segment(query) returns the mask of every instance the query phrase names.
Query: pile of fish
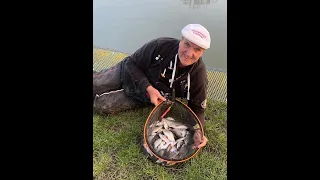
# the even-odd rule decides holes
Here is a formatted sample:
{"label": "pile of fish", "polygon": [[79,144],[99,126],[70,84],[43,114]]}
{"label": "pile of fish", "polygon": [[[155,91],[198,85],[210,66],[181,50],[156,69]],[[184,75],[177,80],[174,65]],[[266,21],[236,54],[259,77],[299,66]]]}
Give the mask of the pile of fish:
{"label": "pile of fish", "polygon": [[162,120],[153,122],[149,127],[150,129],[147,138],[148,141],[155,153],[162,157],[173,160],[175,159],[177,160],[185,158],[190,150],[190,143],[188,143],[191,139],[191,135],[188,129],[188,127],[176,121],[171,117],[162,118]]}

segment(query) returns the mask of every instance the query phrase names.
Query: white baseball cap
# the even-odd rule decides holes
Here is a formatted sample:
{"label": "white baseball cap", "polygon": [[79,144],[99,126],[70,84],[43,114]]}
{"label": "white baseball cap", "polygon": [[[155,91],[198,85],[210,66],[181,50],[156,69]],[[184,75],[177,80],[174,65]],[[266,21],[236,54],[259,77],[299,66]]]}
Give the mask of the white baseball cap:
{"label": "white baseball cap", "polygon": [[205,49],[206,49],[210,48],[211,38],[210,39],[210,34],[206,28],[199,24],[188,24],[188,25],[184,27],[181,31],[182,36],[193,43]]}

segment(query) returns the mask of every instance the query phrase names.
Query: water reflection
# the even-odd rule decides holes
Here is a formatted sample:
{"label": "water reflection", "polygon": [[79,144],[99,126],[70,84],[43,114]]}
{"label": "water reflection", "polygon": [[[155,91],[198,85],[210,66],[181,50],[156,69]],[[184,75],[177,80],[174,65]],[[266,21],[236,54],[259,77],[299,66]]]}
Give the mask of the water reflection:
{"label": "water reflection", "polygon": [[218,0],[179,0],[181,1],[183,5],[189,5],[189,8],[196,9],[200,8],[201,7],[205,7],[209,5],[211,3],[216,3],[220,1]]}

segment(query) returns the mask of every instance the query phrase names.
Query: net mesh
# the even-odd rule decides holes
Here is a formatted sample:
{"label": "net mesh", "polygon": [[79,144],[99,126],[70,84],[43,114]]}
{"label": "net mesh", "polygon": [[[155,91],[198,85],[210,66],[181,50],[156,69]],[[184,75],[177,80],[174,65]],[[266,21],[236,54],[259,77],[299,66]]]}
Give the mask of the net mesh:
{"label": "net mesh", "polygon": [[[144,132],[144,138],[148,146],[153,153],[157,156],[164,160],[169,161],[180,161],[185,160],[191,157],[197,153],[198,149],[193,149],[192,147],[194,144],[193,137],[194,133],[193,126],[195,124],[199,124],[199,121],[189,108],[179,100],[176,100],[174,104],[170,103],[164,102],[159,105],[151,112],[147,121],[146,122]],[[164,140],[162,145],[160,143],[159,147],[161,146],[165,149],[155,148],[155,142],[159,139],[161,139],[159,134],[167,135],[161,131],[154,135],[153,131],[154,132],[157,128],[156,124],[162,120],[161,116],[169,109],[169,110],[163,117],[166,118],[170,117],[174,119],[174,124],[169,125],[166,129],[173,133],[175,143],[171,147],[170,144],[166,146]],[[181,132],[184,131],[189,133],[182,133],[182,136],[177,136],[175,131]],[[179,129],[179,124],[184,125],[188,129]],[[161,125],[158,126],[163,130],[166,128]],[[179,139],[184,139],[178,143]],[[202,128],[200,128],[201,132],[202,134]]]}
{"label": "net mesh", "polygon": [[[207,69],[208,79],[208,93],[207,98],[213,100],[226,102],[227,100],[227,73],[222,70],[218,69],[214,69],[210,68],[212,69]],[[125,58],[128,54],[109,49],[104,49],[96,47],[94,47],[93,50],[93,69],[97,71],[99,71],[103,69],[108,68],[116,64]]]}

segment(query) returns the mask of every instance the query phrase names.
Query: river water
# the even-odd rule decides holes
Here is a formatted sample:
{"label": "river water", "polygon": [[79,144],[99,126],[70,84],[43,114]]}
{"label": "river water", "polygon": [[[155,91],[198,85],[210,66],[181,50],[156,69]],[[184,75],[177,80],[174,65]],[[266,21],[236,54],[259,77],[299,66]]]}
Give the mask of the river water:
{"label": "river water", "polygon": [[227,0],[134,0],[130,1],[126,0],[93,0],[93,46],[103,48],[107,48],[130,54],[139,48],[144,44],[154,38],[165,36],[179,38],[181,37],[181,29],[186,25],[192,23],[197,23],[202,25],[207,28],[210,33],[211,39],[211,48],[204,52],[203,59],[208,68],[216,68],[227,72]]}

